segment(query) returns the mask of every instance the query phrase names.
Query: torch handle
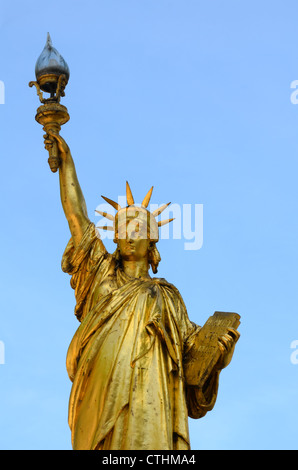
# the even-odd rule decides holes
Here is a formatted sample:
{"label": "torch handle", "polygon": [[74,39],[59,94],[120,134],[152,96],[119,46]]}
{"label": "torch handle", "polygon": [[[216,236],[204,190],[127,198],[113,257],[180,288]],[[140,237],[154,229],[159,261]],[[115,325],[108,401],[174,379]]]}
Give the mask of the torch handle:
{"label": "torch handle", "polygon": [[60,164],[60,158],[58,152],[58,146],[56,141],[55,141],[49,151],[49,156],[48,161],[51,171],[55,173],[58,169]]}
{"label": "torch handle", "polygon": [[[50,149],[49,150],[49,156],[48,161],[50,168],[53,173],[57,172],[58,169],[60,165],[60,160],[57,141],[53,139],[53,143]],[[55,133],[59,133],[61,129],[61,127],[58,123],[51,121],[51,122],[44,126],[44,131],[45,129],[46,133],[51,130],[57,132]]]}
{"label": "torch handle", "polygon": [[49,156],[48,161],[51,171],[55,173],[58,169],[61,163],[61,160],[59,156],[59,152],[58,143],[55,137],[50,137],[50,134],[60,134],[61,126],[66,123],[69,119],[67,108],[55,102],[46,102],[37,109],[37,113],[35,117],[36,121],[43,126],[43,129],[51,141],[52,145],[48,147]]}

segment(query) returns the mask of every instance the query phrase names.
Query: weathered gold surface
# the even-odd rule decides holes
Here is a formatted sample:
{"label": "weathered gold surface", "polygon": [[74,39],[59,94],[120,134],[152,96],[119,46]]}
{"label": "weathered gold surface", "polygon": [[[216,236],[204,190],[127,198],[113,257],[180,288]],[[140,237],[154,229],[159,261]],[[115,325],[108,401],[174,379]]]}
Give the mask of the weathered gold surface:
{"label": "weathered gold surface", "polygon": [[[188,417],[200,418],[213,408],[216,401],[220,371],[230,363],[239,334],[236,329],[239,323],[239,315],[218,312],[206,322],[203,328],[191,322],[179,291],[164,279],[149,276],[150,265],[156,274],[160,256],[156,246],[158,225],[154,219],[166,206],[151,214],[147,210],[152,191],[146,194],[139,216],[128,184],[127,189],[128,208],[123,208],[109,199],[105,198],[118,211],[115,217],[102,214],[114,223],[116,250],[113,254],[107,252],[94,225],[88,218],[85,201],[78,180],[73,160],[68,146],[59,133],[61,125],[68,115],[54,107],[40,107],[36,117],[46,130],[45,145],[50,153],[54,152],[59,170],[61,201],[70,228],[71,238],[62,257],[62,269],[71,276],[71,286],[75,291],[76,303],[75,312],[80,324],[70,344],[67,355],[67,371],[73,383],[69,403],[69,424],[71,429],[73,449],[80,450],[184,450],[190,448]],[[118,223],[119,213],[128,215],[138,226],[138,231],[129,224]],[[150,236],[150,227],[143,228],[145,220],[154,226],[154,236]]]}

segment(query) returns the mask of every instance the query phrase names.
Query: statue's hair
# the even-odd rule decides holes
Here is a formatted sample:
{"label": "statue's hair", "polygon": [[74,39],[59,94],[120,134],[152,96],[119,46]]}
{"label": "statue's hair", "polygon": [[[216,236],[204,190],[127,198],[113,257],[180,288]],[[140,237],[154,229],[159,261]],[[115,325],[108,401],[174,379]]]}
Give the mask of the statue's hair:
{"label": "statue's hair", "polygon": [[150,244],[149,259],[149,263],[151,266],[153,272],[155,275],[158,271],[158,268],[157,270],[160,260],[161,262],[161,257],[156,245],[156,243],[152,242],[151,246]]}
{"label": "statue's hair", "polygon": [[[161,257],[155,242],[151,242],[150,244],[149,251],[149,258],[148,260],[154,274],[158,273],[158,267],[160,260],[161,262]],[[117,247],[114,253],[113,252],[113,256],[116,262],[116,268],[121,267],[122,267],[122,260],[118,244]]]}

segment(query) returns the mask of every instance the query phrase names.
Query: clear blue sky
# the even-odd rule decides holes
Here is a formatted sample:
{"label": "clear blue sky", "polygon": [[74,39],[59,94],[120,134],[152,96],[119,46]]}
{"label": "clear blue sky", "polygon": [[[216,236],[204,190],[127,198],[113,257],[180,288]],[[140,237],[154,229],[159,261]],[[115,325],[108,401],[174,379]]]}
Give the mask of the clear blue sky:
{"label": "clear blue sky", "polygon": [[191,319],[201,326],[215,310],[238,312],[242,316],[241,335],[232,364],[222,372],[218,399],[213,411],[199,421],[190,420],[192,449],[297,449],[298,391],[298,365],[291,362],[291,343],[298,339],[298,300],[297,296],[298,236],[298,106],[291,102],[291,82],[298,79],[297,1],[141,0],[51,1],[50,6],[12,0],[0,3],[0,79],[5,85],[5,104],[0,106],[1,202],[1,287],[0,340],[5,346],[5,364],[0,364],[0,449],[70,449],[70,433],[67,422],[68,399],[71,385],[66,373],[65,360],[68,345],[79,324],[74,316],[74,294],[69,284],[70,279],[60,268],[61,257],[70,235],[60,202],[58,175],[50,172],[43,143],[43,130],[33,119],[39,103],[35,90],[28,87],[28,82],[34,79],[34,66],[50,31],[54,45],[68,62],[71,75],[63,102],[68,108],[71,118],[61,132],[70,145],[91,219],[97,222],[94,212],[102,194],[114,199],[125,193],[125,180],[129,181],[138,202],[154,184],[153,203],[204,204],[204,243],[199,251],[185,251],[184,240],[163,240],[158,244],[162,259],[158,275],[175,284],[184,298]]}

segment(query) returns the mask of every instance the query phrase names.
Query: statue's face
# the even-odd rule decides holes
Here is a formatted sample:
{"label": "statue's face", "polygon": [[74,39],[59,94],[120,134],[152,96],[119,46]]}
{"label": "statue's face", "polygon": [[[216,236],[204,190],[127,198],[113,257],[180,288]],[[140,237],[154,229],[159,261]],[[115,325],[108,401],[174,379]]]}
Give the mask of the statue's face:
{"label": "statue's face", "polygon": [[142,224],[131,223],[127,223],[126,230],[125,227],[119,230],[117,243],[120,251],[121,257],[126,260],[139,260],[147,257],[149,252],[150,240],[147,236],[147,227],[142,227]]}
{"label": "statue's face", "polygon": [[126,239],[122,239],[118,240],[118,245],[120,252],[122,258],[126,260],[133,260],[137,261],[144,258],[148,257],[150,241],[146,239],[133,239],[130,238]]}

